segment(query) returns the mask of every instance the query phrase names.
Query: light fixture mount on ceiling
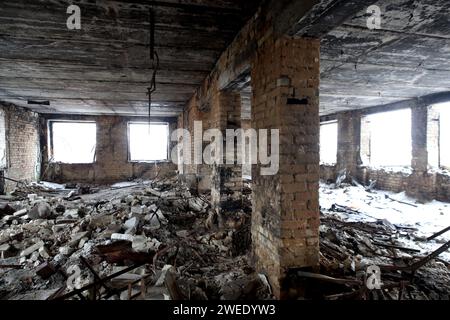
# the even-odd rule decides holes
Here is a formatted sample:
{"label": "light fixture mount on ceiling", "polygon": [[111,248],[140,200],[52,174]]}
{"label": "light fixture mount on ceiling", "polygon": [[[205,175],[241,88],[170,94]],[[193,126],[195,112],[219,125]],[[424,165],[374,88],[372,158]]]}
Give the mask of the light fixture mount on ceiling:
{"label": "light fixture mount on ceiling", "polygon": [[28,100],[27,103],[29,105],[41,105],[50,106],[50,101],[47,100],[43,101],[32,100]]}

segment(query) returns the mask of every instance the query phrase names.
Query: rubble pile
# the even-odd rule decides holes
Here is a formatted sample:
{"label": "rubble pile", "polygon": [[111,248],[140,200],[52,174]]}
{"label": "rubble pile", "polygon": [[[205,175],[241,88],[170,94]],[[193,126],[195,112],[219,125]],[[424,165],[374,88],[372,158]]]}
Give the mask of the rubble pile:
{"label": "rubble pile", "polygon": [[174,179],[167,179],[153,182],[127,184],[108,188],[92,188],[84,186],[71,190],[58,186],[20,185],[11,196],[0,198],[0,299],[177,299],[205,300],[210,299],[270,299],[270,288],[264,276],[256,273],[247,263],[246,254],[249,248],[250,210],[219,214],[212,208],[207,197],[193,194]]}
{"label": "rubble pile", "polygon": [[[392,224],[386,219],[370,219],[374,221],[364,221],[360,218],[367,215],[352,208],[335,203],[330,208],[321,208],[320,245],[320,271],[316,273],[297,271],[290,273],[290,280],[294,283],[293,287],[303,287],[307,289],[303,296],[310,299],[326,299],[330,300],[351,299],[384,300],[448,300],[450,296],[450,262],[439,256],[450,248],[448,240],[440,238],[450,227],[429,237],[424,237],[417,227],[405,224]],[[435,242],[436,249],[425,254],[419,249],[430,242]],[[375,278],[371,278],[373,267],[378,268],[379,276],[378,287],[372,285]],[[342,184],[338,188],[350,188],[349,184]],[[399,212],[391,212],[392,216]],[[342,197],[335,200],[342,201]],[[372,192],[370,189],[363,192]],[[376,195],[372,194],[371,199]]]}
{"label": "rubble pile", "polygon": [[[124,183],[107,187],[43,184],[19,185],[10,196],[0,196],[0,299],[50,300],[54,299],[111,300],[145,299],[150,300],[252,300],[273,298],[266,276],[255,272],[248,260],[251,243],[250,229],[251,217],[250,186],[246,184],[242,206],[236,210],[219,212],[211,206],[209,196],[195,194],[173,178],[157,181]],[[321,188],[323,203],[332,204],[321,208],[320,247],[320,268],[315,270],[290,270],[286,279],[290,299],[381,299],[388,300],[449,299],[450,287],[449,262],[445,255],[450,247],[448,237],[449,227],[428,237],[423,235],[418,224],[392,223],[385,218],[373,218],[373,214],[387,214],[380,199],[391,205],[395,199],[368,188],[357,186],[363,194],[358,201],[366,196],[370,206],[374,203],[381,208],[379,212],[364,212],[344,204],[342,195],[334,197],[333,192],[342,191],[350,195],[350,185],[342,182],[337,186]],[[418,205],[396,199],[396,205],[420,209]],[[392,215],[402,214],[397,206]],[[441,212],[438,217],[446,217],[446,212]]]}

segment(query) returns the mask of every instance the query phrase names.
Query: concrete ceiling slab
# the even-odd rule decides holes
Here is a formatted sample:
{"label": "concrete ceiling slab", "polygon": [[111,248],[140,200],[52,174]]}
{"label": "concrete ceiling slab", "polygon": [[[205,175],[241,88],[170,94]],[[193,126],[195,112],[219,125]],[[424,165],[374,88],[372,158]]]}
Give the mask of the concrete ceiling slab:
{"label": "concrete ceiling slab", "polygon": [[381,0],[373,2],[380,7],[382,15],[381,30],[371,30],[367,28],[367,19],[369,15],[363,10],[323,37],[321,52],[321,64],[320,113],[326,115],[346,110],[363,109],[405,100],[435,93],[450,91],[450,2],[446,0]]}
{"label": "concrete ceiling slab", "polygon": [[[235,1],[231,0],[169,0],[157,1],[135,0],[80,0],[75,3],[81,7],[82,30],[67,30],[67,7],[73,2],[68,0],[4,0],[0,6],[0,100],[31,108],[38,112],[55,113],[141,115],[148,114],[147,89],[152,73],[148,50],[149,34],[149,6],[154,7],[156,19],[156,49],[160,57],[160,69],[157,80],[157,90],[153,97],[153,115],[158,116],[177,116],[196,89],[212,69],[220,55],[259,6],[260,0]],[[50,106],[29,106],[27,100],[50,100]]]}

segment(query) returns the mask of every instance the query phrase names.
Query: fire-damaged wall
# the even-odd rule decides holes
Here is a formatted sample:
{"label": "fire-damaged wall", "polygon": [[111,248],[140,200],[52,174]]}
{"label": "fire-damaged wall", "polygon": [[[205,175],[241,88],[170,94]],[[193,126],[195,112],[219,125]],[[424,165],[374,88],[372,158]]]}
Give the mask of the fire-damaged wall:
{"label": "fire-damaged wall", "polygon": [[[40,167],[39,161],[40,157],[39,136],[38,134],[39,120],[38,114],[16,106],[11,104],[0,103],[0,157],[2,158],[0,162],[0,170],[4,177],[18,181],[25,181],[27,182],[34,181],[39,177]],[[3,182],[1,187],[1,191],[6,192],[12,191],[16,184],[16,182],[6,179],[2,179]]]}
{"label": "fire-damaged wall", "polygon": [[[176,174],[177,167],[170,161],[170,150],[167,161],[147,162],[135,162],[129,161],[128,134],[128,122],[133,121],[148,121],[147,119],[132,118],[113,116],[66,116],[48,115],[43,117],[40,123],[41,129],[42,159],[42,179],[57,182],[91,183],[104,184],[135,179],[139,178],[146,179],[151,179]],[[88,164],[75,164],[57,163],[49,161],[48,120],[95,121],[97,125],[96,148],[96,155],[94,163]],[[166,119],[152,119],[152,121],[169,123],[169,141],[171,132],[177,127],[176,119],[172,118]]]}
{"label": "fire-damaged wall", "polygon": [[[361,136],[365,134],[361,132],[361,125],[352,126],[354,130],[348,130],[348,124],[360,123],[361,115],[359,112],[348,112],[337,115],[338,120],[345,125],[339,126],[338,141],[339,147],[345,144],[349,147],[341,151],[335,166],[325,165],[321,165],[320,172],[321,181],[334,181],[337,177],[339,171],[345,169],[361,182],[367,185],[372,181],[376,181],[376,188],[389,191],[398,192],[404,191],[409,195],[423,201],[435,199],[446,202],[450,202],[450,175],[442,170],[433,170],[427,167],[427,163],[432,155],[427,151],[433,148],[428,148],[436,137],[429,137],[433,132],[433,124],[427,116],[427,108],[412,108],[412,160],[411,167],[407,169],[398,171],[394,171],[390,169],[374,168],[362,165],[359,157],[355,156],[356,153],[363,152],[369,147],[361,140]],[[351,142],[351,146],[347,145]]]}

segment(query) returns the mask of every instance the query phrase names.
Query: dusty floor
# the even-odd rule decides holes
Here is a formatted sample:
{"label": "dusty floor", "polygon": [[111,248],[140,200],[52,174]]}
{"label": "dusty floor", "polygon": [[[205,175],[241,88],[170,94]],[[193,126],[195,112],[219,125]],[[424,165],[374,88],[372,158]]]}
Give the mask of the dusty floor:
{"label": "dusty floor", "polygon": [[[211,207],[208,196],[195,194],[172,179],[151,182],[128,182],[106,187],[60,185],[47,183],[19,186],[11,196],[2,196],[0,202],[0,299],[146,299],[237,300],[273,298],[266,276],[252,269],[249,255],[251,244],[250,232],[251,214],[250,190],[247,184],[242,209],[218,215]],[[372,190],[368,192],[360,186],[342,184],[338,189],[331,185],[321,184],[321,254],[320,273],[292,270],[286,280],[292,299],[449,299],[450,287],[449,257],[448,250],[413,270],[423,258],[450,240],[450,231],[430,241],[425,238],[450,225],[450,204],[436,202],[420,204],[402,195]],[[367,290],[368,266],[380,266],[382,285],[380,290]],[[87,290],[74,291],[74,287]]]}
{"label": "dusty floor", "polygon": [[[450,226],[450,204],[434,201],[430,203],[422,204],[404,195],[375,190],[368,192],[363,187],[344,184],[337,189],[332,185],[320,184],[321,206],[321,273],[337,277],[342,280],[359,280],[361,284],[348,282],[329,289],[314,294],[323,299],[414,299],[450,299],[450,277],[448,245],[450,238],[450,231],[432,240],[426,240],[432,235]],[[369,266],[378,266],[381,270],[381,290],[367,291],[367,271]],[[428,262],[424,259],[441,247],[443,252]]]}
{"label": "dusty floor", "polygon": [[[0,236],[2,255],[0,274],[0,299],[48,299],[72,291],[65,288],[67,284],[79,288],[95,281],[97,275],[88,269],[90,265],[101,279],[128,266],[145,264],[114,279],[98,292],[96,298],[126,299],[142,291],[141,281],[128,290],[127,283],[145,278],[145,294],[136,297],[140,299],[240,299],[264,299],[270,297],[265,277],[257,274],[249,267],[245,256],[250,245],[249,233],[250,213],[248,209],[219,217],[211,208],[207,197],[193,195],[173,180],[155,182],[125,183],[97,190],[87,187],[67,191],[61,186],[48,183],[38,187],[20,187],[3,207]],[[81,269],[81,276],[71,278],[71,267]],[[176,281],[168,282],[170,272],[176,277]],[[83,295],[93,298],[93,292],[85,291]],[[222,227],[217,226],[220,219]]]}

